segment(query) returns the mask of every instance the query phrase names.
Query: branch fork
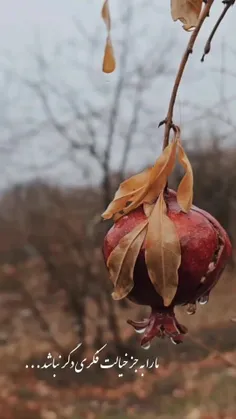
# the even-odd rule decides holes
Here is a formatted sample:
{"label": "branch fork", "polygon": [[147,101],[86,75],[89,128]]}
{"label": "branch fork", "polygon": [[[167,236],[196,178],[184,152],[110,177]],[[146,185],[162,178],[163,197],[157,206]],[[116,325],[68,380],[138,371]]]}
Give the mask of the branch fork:
{"label": "branch fork", "polygon": [[[166,118],[159,123],[158,127],[159,127],[165,124],[165,128],[163,144],[163,150],[168,146],[169,142],[169,138],[171,129],[175,130],[176,125],[173,122],[173,113],[177,95],[184,71],[190,55],[193,53],[193,48],[201,28],[206,18],[209,17],[211,8],[215,0],[205,0],[204,2],[205,4],[196,26],[190,38],[185,51],[181,60],[177,73],[172,91],[167,114]],[[204,61],[204,56],[210,52],[211,44],[212,39],[218,28],[220,24],[230,7],[234,5],[236,0],[223,0],[223,4],[225,5],[224,9],[216,23],[208,39],[204,49],[204,53],[201,61]]]}

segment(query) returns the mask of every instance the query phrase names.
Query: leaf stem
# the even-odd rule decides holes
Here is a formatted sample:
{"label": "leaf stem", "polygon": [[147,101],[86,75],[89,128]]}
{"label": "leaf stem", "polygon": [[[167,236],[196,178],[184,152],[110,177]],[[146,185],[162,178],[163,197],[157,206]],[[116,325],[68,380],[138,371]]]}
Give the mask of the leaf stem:
{"label": "leaf stem", "polygon": [[170,100],[168,109],[167,116],[164,121],[160,122],[159,126],[165,124],[165,130],[163,144],[163,150],[168,146],[169,140],[170,130],[175,127],[172,120],[173,116],[174,107],[178,91],[182,78],[188,59],[190,55],[193,51],[193,47],[194,45],[200,30],[205,20],[209,15],[210,10],[213,4],[214,0],[207,0],[207,1],[201,14],[197,25],[192,33],[190,38],[186,49],[180,63],[179,67],[174,84]]}

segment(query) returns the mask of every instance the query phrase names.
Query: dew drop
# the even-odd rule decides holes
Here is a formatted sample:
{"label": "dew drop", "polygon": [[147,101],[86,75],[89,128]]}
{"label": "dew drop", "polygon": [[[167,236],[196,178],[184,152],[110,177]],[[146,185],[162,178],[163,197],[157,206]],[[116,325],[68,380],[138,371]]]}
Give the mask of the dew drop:
{"label": "dew drop", "polygon": [[136,333],[141,334],[145,332],[146,328],[141,328],[143,329],[135,329]]}
{"label": "dew drop", "polygon": [[151,345],[150,342],[145,343],[147,344],[142,345],[142,347],[144,350],[148,350],[149,349]]}
{"label": "dew drop", "polygon": [[194,303],[190,303],[192,304],[188,304],[187,307],[187,314],[191,315],[195,314],[196,310],[196,304]]}
{"label": "dew drop", "polygon": [[209,294],[202,296],[201,298],[200,296],[199,303],[200,305],[204,305],[208,303],[209,299]]}

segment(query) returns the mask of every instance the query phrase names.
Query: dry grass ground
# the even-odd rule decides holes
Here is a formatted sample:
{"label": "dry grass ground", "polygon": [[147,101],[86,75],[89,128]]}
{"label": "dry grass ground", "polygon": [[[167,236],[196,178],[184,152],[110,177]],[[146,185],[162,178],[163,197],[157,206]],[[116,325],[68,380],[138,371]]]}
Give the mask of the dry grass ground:
{"label": "dry grass ground", "polygon": [[[123,377],[118,377],[119,370],[111,369],[106,371],[96,368],[87,375],[86,371],[76,375],[74,371],[60,370],[53,379],[53,370],[26,369],[24,365],[33,363],[42,365],[48,352],[53,352],[52,340],[41,328],[26,301],[22,301],[14,285],[12,276],[5,272],[1,275],[0,348],[0,419],[122,419],[130,418],[139,419],[169,418],[204,419],[236,419],[236,367],[236,352],[235,337],[236,325],[230,319],[236,317],[235,298],[235,279],[233,273],[226,273],[212,293],[208,306],[199,307],[195,316],[187,316],[183,309],[179,309],[177,314],[180,321],[188,327],[190,332],[184,344],[177,347],[166,341],[155,341],[149,351],[138,351],[139,359],[158,357],[160,367],[145,373],[144,377],[126,371]],[[63,312],[63,296],[59,292],[49,299],[44,290],[47,279],[35,265],[27,268],[31,273],[26,283],[32,293],[36,292],[52,332],[68,352],[78,344],[72,318]],[[132,356],[132,348],[138,348],[139,338],[126,323],[127,318],[141,318],[143,314],[132,304],[125,314],[120,312],[119,317],[123,335]],[[92,304],[88,299],[88,323],[91,335],[97,314]]]}

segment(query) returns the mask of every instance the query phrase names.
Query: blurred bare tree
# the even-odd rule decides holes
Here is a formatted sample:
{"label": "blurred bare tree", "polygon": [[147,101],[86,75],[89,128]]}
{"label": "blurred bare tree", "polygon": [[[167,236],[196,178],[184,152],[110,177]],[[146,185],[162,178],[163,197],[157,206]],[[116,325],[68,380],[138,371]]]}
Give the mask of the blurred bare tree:
{"label": "blurred bare tree", "polygon": [[[172,72],[170,65],[170,55],[174,45],[173,40],[167,38],[162,47],[157,39],[142,55],[138,53],[139,38],[146,35],[147,25],[135,32],[133,28],[132,20],[134,16],[132,6],[126,5],[119,20],[121,27],[120,35],[116,47],[119,63],[115,78],[112,83],[101,81],[101,70],[97,72],[101,59],[97,58],[97,50],[101,44],[98,29],[91,36],[86,30],[81,21],[75,21],[78,38],[57,46],[52,56],[47,59],[38,42],[33,53],[36,75],[34,79],[24,74],[18,75],[13,69],[9,70],[10,77],[17,77],[20,84],[28,89],[41,111],[42,118],[36,122],[31,118],[31,128],[24,137],[30,138],[41,130],[49,138],[60,137],[62,151],[48,166],[60,163],[66,158],[72,162],[75,168],[89,180],[99,175],[101,179],[101,187],[96,191],[87,188],[73,190],[67,194],[58,189],[35,183],[28,187],[16,188],[12,193],[12,213],[6,200],[7,216],[15,219],[14,230],[20,230],[25,243],[33,248],[42,260],[54,290],[62,289],[66,296],[67,308],[76,320],[79,337],[84,343],[85,348],[87,330],[86,321],[88,302],[92,300],[97,314],[92,343],[97,346],[107,340],[103,333],[108,329],[117,351],[122,350],[123,346],[118,317],[119,308],[111,299],[111,285],[108,280],[103,264],[101,249],[102,238],[110,223],[100,223],[100,215],[111,199],[117,184],[124,179],[128,166],[130,154],[142,149],[152,135],[156,135],[158,121],[148,105],[147,98],[154,86],[161,77],[169,77]],[[28,278],[21,278],[23,295],[31,296],[32,308],[43,324],[47,323],[43,315],[37,308],[37,295],[32,295],[26,284]],[[76,71],[72,78],[76,77],[76,84],[63,80],[63,62]],[[88,87],[80,85],[80,76],[83,72],[83,80],[87,79]],[[50,145],[49,152],[54,155],[55,148],[53,140]],[[127,302],[120,302],[121,309],[129,307]],[[87,94],[87,88],[92,89],[93,95]],[[24,167],[24,162],[18,162],[20,167]],[[32,163],[30,169],[35,170]],[[107,324],[102,323],[107,318]]]}

